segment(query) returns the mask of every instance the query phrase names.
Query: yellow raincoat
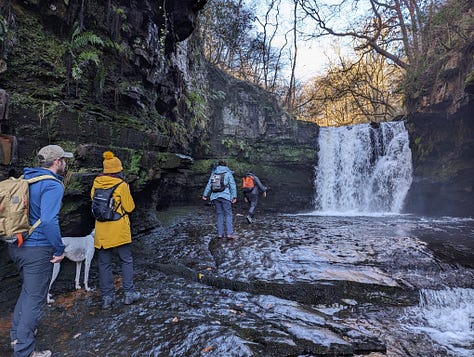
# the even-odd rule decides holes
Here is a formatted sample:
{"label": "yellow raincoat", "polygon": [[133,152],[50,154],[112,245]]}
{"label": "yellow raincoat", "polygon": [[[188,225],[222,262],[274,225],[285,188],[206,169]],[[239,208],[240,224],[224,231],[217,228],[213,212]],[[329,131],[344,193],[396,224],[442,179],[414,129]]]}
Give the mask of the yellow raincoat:
{"label": "yellow raincoat", "polygon": [[[94,246],[99,249],[102,248],[106,249],[115,247],[129,243],[131,243],[131,236],[130,221],[128,213],[132,212],[135,208],[135,204],[130,192],[129,185],[124,181],[114,190],[113,197],[117,208],[117,212],[123,215],[118,221],[106,221],[104,222],[96,221],[95,226]],[[102,175],[95,178],[91,192],[91,200],[93,196],[96,188],[105,189],[109,188],[120,182],[122,179],[112,176]]]}

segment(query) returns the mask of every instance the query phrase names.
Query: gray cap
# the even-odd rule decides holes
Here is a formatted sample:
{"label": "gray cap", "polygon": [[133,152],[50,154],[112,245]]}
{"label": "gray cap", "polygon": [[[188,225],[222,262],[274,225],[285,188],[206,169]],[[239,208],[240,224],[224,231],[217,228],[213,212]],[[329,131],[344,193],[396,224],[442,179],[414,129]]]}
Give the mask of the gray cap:
{"label": "gray cap", "polygon": [[69,152],[65,152],[60,146],[56,145],[49,145],[40,149],[38,153],[38,157],[41,163],[42,162],[51,162],[57,159],[64,158],[73,158],[73,153]]}

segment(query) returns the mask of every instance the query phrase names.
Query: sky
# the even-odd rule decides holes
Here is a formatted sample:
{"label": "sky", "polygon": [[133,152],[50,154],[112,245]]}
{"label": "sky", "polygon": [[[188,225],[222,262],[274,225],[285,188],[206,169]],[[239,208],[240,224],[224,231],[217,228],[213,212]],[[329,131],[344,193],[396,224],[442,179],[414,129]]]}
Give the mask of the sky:
{"label": "sky", "polygon": [[297,79],[303,82],[310,80],[312,78],[325,72],[325,69],[328,64],[328,58],[326,53],[328,52],[328,44],[323,41],[314,41],[301,43],[298,49],[297,59],[296,76]]}
{"label": "sky", "polygon": [[[336,54],[334,50],[334,46],[336,42],[335,37],[327,37],[317,38],[305,41],[300,38],[298,42],[297,65],[295,70],[297,81],[305,82],[317,76],[325,73],[329,61],[328,56],[334,57]],[[280,23],[281,33],[285,32],[292,26],[290,16],[293,10],[290,1],[281,0],[281,7],[280,16],[288,15],[288,21],[280,19]],[[268,0],[244,0],[249,7],[255,8],[259,17],[263,19],[263,13],[267,8]],[[298,30],[307,34],[311,33],[311,20]],[[337,22],[342,26],[347,25],[348,19],[342,19],[338,18]],[[276,41],[271,45],[276,46],[284,43],[283,36],[281,39]],[[339,0],[325,0],[324,3],[334,3]],[[344,48],[350,48],[339,45],[338,47],[342,47],[344,52]],[[291,67],[286,70],[290,73]]]}

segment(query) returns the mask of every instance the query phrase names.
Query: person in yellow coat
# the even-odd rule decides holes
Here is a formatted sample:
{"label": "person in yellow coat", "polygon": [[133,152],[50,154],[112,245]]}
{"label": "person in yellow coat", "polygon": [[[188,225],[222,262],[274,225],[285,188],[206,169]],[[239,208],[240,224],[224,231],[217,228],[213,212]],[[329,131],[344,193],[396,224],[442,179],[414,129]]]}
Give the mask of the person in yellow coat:
{"label": "person in yellow coat", "polygon": [[103,153],[103,173],[99,174],[94,180],[93,186],[91,190],[91,197],[93,200],[96,189],[107,189],[117,185],[113,193],[114,207],[115,215],[114,220],[102,221],[96,219],[95,226],[94,246],[97,250],[98,254],[99,282],[103,301],[102,308],[107,309],[112,308],[116,301],[112,265],[112,261],[114,250],[118,255],[121,262],[124,296],[123,303],[127,305],[131,304],[140,299],[141,294],[135,290],[133,278],[133,260],[131,246],[132,241],[129,214],[135,209],[135,204],[130,191],[129,185],[124,181],[122,162],[112,152],[107,151]]}

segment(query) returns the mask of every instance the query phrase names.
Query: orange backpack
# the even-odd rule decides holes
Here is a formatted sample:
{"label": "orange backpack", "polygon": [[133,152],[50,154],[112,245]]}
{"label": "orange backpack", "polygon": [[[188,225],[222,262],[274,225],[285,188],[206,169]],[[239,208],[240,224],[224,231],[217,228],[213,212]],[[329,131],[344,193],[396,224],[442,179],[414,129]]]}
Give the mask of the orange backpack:
{"label": "orange backpack", "polygon": [[242,188],[245,189],[249,190],[254,188],[254,177],[249,175],[242,178]]}

